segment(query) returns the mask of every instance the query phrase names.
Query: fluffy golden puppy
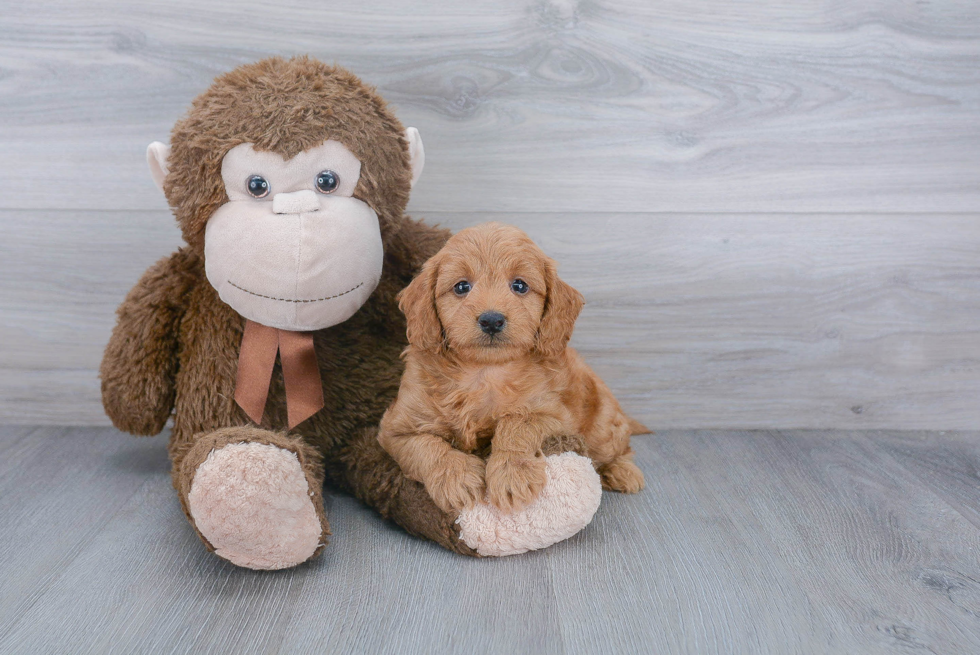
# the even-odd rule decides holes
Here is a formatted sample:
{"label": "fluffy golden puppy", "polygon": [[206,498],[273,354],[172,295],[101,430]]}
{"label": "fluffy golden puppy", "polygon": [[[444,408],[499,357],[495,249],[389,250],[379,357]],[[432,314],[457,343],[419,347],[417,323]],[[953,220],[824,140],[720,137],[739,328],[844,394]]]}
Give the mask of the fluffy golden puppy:
{"label": "fluffy golden puppy", "polygon": [[[567,343],[584,302],[581,294],[557,277],[556,266],[521,230],[495,222],[460,231],[424,265],[419,275],[399,295],[399,306],[406,316],[409,345],[403,354],[406,365],[397,398],[382,419],[378,438],[409,478],[422,482],[437,505],[447,511],[459,510],[485,498],[505,511],[517,510],[536,498],[546,481],[542,444],[550,436],[581,435],[605,489],[634,493],[644,487],[643,474],[634,463],[629,436],[650,431],[624,414],[610,390]],[[486,461],[476,454],[490,452]]]}

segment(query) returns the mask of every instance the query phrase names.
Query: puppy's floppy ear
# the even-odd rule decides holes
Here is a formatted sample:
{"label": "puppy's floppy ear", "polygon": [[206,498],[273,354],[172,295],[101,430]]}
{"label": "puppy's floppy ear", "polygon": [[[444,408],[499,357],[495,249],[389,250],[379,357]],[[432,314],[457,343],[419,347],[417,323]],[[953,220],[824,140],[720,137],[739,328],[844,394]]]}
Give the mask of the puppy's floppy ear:
{"label": "puppy's floppy ear", "polygon": [[546,296],[542,317],[537,336],[535,350],[546,356],[556,356],[564,350],[572,334],[575,322],[584,304],[584,299],[580,293],[558,277],[554,261],[548,259],[545,264]]}
{"label": "puppy's floppy ear", "polygon": [[435,302],[435,285],[438,268],[437,255],[425,262],[420,272],[411,283],[398,294],[399,309],[406,315],[407,337],[411,345],[423,350],[434,350],[439,348],[443,343],[442,326],[437,313]]}

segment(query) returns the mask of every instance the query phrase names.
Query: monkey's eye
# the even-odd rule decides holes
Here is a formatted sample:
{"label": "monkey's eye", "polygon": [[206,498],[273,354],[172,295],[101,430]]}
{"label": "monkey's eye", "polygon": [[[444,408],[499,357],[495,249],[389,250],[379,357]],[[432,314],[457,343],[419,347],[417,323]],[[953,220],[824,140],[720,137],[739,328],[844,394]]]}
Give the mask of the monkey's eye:
{"label": "monkey's eye", "polygon": [[317,176],[315,182],[317,190],[324,194],[330,194],[337,190],[339,186],[339,176],[334,171],[328,170],[322,170]]}
{"label": "monkey's eye", "polygon": [[516,293],[521,295],[525,294],[529,291],[529,287],[527,283],[521,279],[515,279],[511,284],[511,289]]}
{"label": "monkey's eye", "polygon": [[270,188],[270,186],[266,179],[259,175],[254,175],[249,177],[246,183],[246,188],[249,194],[255,198],[262,198],[268,195]]}
{"label": "monkey's eye", "polygon": [[456,295],[461,296],[467,294],[472,288],[470,282],[463,280],[458,282],[454,285],[453,290]]}

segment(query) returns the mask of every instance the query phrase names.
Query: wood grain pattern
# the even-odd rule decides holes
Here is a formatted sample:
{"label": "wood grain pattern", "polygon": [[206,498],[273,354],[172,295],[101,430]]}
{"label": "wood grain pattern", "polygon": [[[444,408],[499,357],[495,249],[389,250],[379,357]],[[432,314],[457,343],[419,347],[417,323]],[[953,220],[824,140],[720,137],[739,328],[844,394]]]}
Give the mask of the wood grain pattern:
{"label": "wood grain pattern", "polygon": [[0,176],[8,192],[0,196],[0,420],[20,423],[104,424],[94,372],[118,302],[145,267],[177,246],[179,237],[145,168],[144,153],[148,141],[165,138],[174,121],[215,75],[266,55],[306,53],[349,66],[389,98],[406,124],[419,127],[426,142],[427,168],[414,192],[410,210],[456,228],[494,217],[530,228],[590,299],[575,341],[636,414],[660,427],[980,428],[977,237],[980,189],[980,4],[963,0],[778,3],[510,0],[468,2],[389,0],[379,5],[267,4],[246,0],[199,3],[41,0],[3,8],[0,18]]}
{"label": "wood grain pattern", "polygon": [[1,208],[163,209],[163,204],[145,172],[144,151],[149,141],[166,138],[174,121],[216,74],[265,55],[307,53],[349,66],[392,101],[406,124],[419,126],[427,147],[427,171],[414,194],[413,211],[468,211],[976,212],[980,204],[980,4],[963,0],[907,3],[894,0],[870,0],[856,4],[825,0],[800,4],[613,0],[502,0],[474,2],[390,0],[380,5],[280,3],[273,8],[255,0],[139,2],[45,0],[8,6],[0,16],[0,176],[14,193],[0,196]]}
{"label": "wood grain pattern", "polygon": [[[972,653],[980,650],[980,529],[963,512],[980,513],[977,473],[960,462],[980,462],[980,433],[907,433],[671,431],[633,440],[638,460],[650,487],[635,497],[607,493],[592,525],[568,541],[541,552],[496,560],[466,560],[403,534],[348,497],[327,495],[334,536],[321,559],[293,570],[262,573],[238,569],[205,552],[184,519],[169,481],[164,439],[133,439],[107,428],[34,429],[0,427],[0,445],[19,443],[0,463],[0,652],[375,652],[562,653],[617,652],[734,653],[882,653],[903,652]],[[971,485],[975,491],[954,509],[935,488]],[[930,481],[910,472],[918,463],[930,469]]]}
{"label": "wood grain pattern", "polygon": [[[429,219],[456,229],[492,219],[525,228],[559,264],[563,277],[582,291],[588,300],[572,341],[632,412],[653,427],[818,427],[980,429],[980,266],[980,223],[975,216],[928,215],[771,215],[569,214],[432,214]],[[0,212],[6,233],[0,241],[0,415],[6,422],[108,424],[101,410],[96,372],[119,302],[144,269],[180,243],[171,218],[162,212],[57,213]]]}
{"label": "wood grain pattern", "polygon": [[897,435],[890,433],[874,433],[870,435],[877,445],[919,478],[923,484],[980,529],[980,460],[977,456],[978,439],[971,433],[939,432],[928,432]]}
{"label": "wood grain pattern", "polygon": [[[648,477],[647,502],[607,494],[587,547],[577,547],[577,576],[558,566],[555,571],[565,642],[571,652],[630,652],[875,653],[917,648],[926,652],[971,653],[980,645],[980,624],[974,611],[980,588],[970,572],[976,564],[977,528],[921,487],[918,482],[858,434],[819,432],[738,433],[722,432],[668,433],[640,441],[638,461]],[[948,596],[941,580],[954,580],[961,598]]]}

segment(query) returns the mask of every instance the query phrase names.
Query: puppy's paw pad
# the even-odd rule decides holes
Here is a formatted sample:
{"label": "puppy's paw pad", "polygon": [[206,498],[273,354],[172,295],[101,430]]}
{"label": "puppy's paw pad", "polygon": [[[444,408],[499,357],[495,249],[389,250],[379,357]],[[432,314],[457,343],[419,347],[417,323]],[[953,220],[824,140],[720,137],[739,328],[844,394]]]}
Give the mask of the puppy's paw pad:
{"label": "puppy's paw pad", "polygon": [[517,511],[537,498],[547,481],[545,459],[541,457],[508,456],[492,455],[487,464],[486,480],[489,499],[492,504],[505,511]]}
{"label": "puppy's paw pad", "polygon": [[626,493],[636,493],[645,487],[645,480],[642,472],[633,461],[631,457],[620,457],[599,469],[600,478],[604,489]]}
{"label": "puppy's paw pad", "polygon": [[255,569],[280,569],[294,566],[310,558],[319,546],[323,530],[310,494],[308,481],[295,453],[269,444],[245,442],[227,445],[211,452],[196,470],[187,499],[190,513],[197,528],[215,549],[216,554],[239,566]]}

